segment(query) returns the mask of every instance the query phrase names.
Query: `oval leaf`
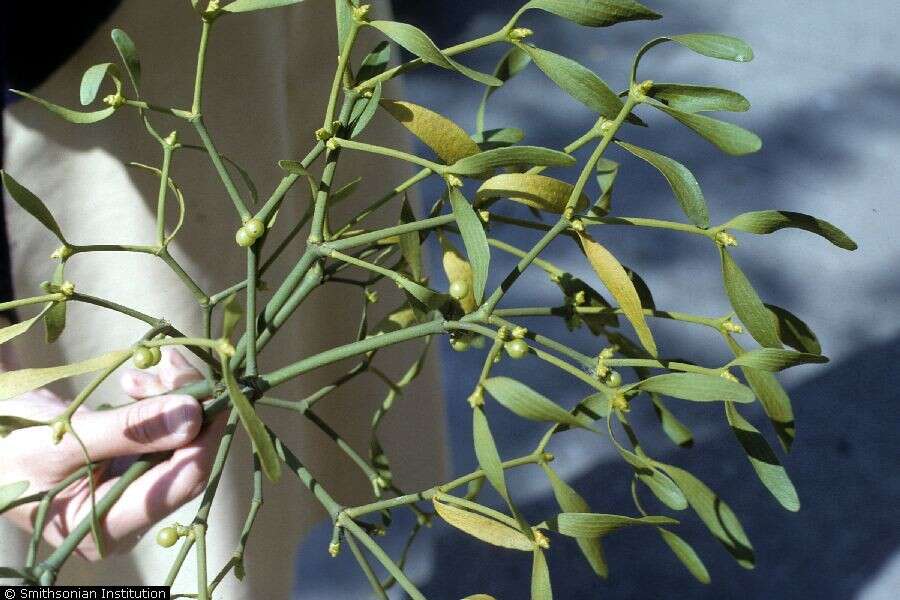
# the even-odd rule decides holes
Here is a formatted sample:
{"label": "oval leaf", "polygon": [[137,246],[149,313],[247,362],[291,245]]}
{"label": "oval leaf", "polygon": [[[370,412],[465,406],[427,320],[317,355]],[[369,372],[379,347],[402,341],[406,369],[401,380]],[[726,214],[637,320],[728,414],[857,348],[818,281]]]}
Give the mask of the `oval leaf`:
{"label": "oval leaf", "polygon": [[58,380],[109,368],[118,363],[124,362],[131,354],[131,350],[118,350],[83,361],[62,366],[45,368],[28,368],[0,373],[0,400],[6,400],[41,387]]}
{"label": "oval leaf", "polygon": [[431,500],[436,512],[441,518],[454,527],[476,538],[496,546],[523,551],[532,551],[535,543],[520,531],[496,520],[481,514],[460,508],[451,504],[440,501],[436,497]]}
{"label": "oval leaf", "polygon": [[750,62],[754,57],[753,50],[746,42],[738,38],[720,34],[698,33],[669,36],[667,39],[682,45],[701,55],[719,59],[737,62]]}
{"label": "oval leaf", "polygon": [[487,479],[504,499],[509,499],[501,458],[499,454],[485,414],[481,407],[474,407],[473,412],[473,442],[476,455],[479,465],[484,472]]}
{"label": "oval leaf", "polygon": [[492,377],[483,382],[485,388],[499,403],[522,418],[537,421],[544,421],[560,423],[575,427],[590,428],[586,421],[574,415],[529,387],[515,380],[505,377]]}
{"label": "oval leaf", "polygon": [[594,271],[616,300],[623,312],[634,328],[644,348],[653,356],[657,356],[657,348],[651,332],[644,317],[643,310],[639,296],[632,281],[625,270],[616,258],[604,247],[585,234],[580,234],[579,238],[585,253]]}
{"label": "oval leaf", "polygon": [[6,437],[11,433],[19,429],[45,425],[45,423],[24,418],[11,416],[0,415],[0,438]]}
{"label": "oval leaf", "polygon": [[659,14],[633,0],[532,0],[520,9],[520,13],[529,9],[539,9],[556,15],[584,26],[597,27],[604,27],[627,21],[642,20],[655,20],[663,17]]}
{"label": "oval leaf", "polygon": [[712,111],[744,112],[750,109],[750,103],[745,97],[734,91],[714,87],[669,83],[654,83],[648,95],[674,109],[689,113]]}
{"label": "oval leaf", "polygon": [[13,483],[7,484],[0,486],[0,513],[6,510],[12,503],[23,495],[30,485],[28,481],[20,481]]}
{"label": "oval leaf", "polygon": [[523,139],[525,134],[521,129],[513,128],[504,128],[481,131],[471,136],[482,151],[511,146],[519,142]]}
{"label": "oval leaf", "polygon": [[454,70],[480,83],[491,86],[503,85],[501,81],[495,77],[484,74],[469,68],[455,61],[442,53],[428,36],[424,32],[409,24],[389,21],[373,21],[368,24],[376,28],[399,45],[428,63],[451,70]]}
{"label": "oval leaf", "polygon": [[643,148],[622,142],[617,142],[619,146],[654,166],[668,181],[682,209],[694,225],[706,229],[709,225],[709,218],[708,209],[700,187],[692,173],[682,164],[665,156]]}
{"label": "oval leaf", "polygon": [[[386,41],[382,41],[367,55],[361,63],[356,75],[356,79],[358,83],[364,82],[385,72],[390,62],[391,54],[391,47],[390,43]],[[348,0],[337,0],[337,3],[349,6]]]}
{"label": "oval leaf", "polygon": [[[481,185],[476,194],[476,204],[479,205],[490,199],[505,197],[539,210],[560,214],[564,211],[574,186],[564,182],[544,175],[523,173],[503,173],[490,178]],[[581,211],[587,207],[588,199],[586,195],[582,193],[576,205],[576,210]]]}
{"label": "oval leaf", "polygon": [[555,518],[542,524],[549,529],[568,536],[577,538],[582,537],[593,538],[602,537],[626,527],[646,525],[669,525],[678,524],[677,520],[662,516],[647,516],[636,518],[617,515],[592,513],[561,513]]}
{"label": "oval leaf", "polygon": [[777,348],[760,348],[742,354],[730,362],[728,366],[745,366],[772,372],[776,372],[797,365],[815,363],[828,363],[828,358],[819,354],[813,354]]}
{"label": "oval leaf", "polygon": [[692,508],[702,520],[709,530],[725,547],[742,567],[752,569],[755,563],[753,548],[736,516],[727,504],[718,497],[708,486],[688,472],[679,468],[656,462],[656,466],[662,470],[678,484]]}
{"label": "oval leaf", "polygon": [[710,576],[705,566],[702,561],[691,546],[681,538],[672,532],[663,528],[658,528],[658,531],[665,542],[676,556],[696,579],[702,583],[707,584],[710,582]]}
{"label": "oval leaf", "polygon": [[511,146],[489,150],[464,158],[447,168],[448,173],[466,176],[475,176],[495,168],[514,165],[547,166],[558,166],[565,167],[574,165],[576,160],[568,154],[542,147],[526,146]]}
{"label": "oval leaf", "polygon": [[51,309],[54,305],[50,304],[37,315],[29,319],[6,327],[0,328],[0,345],[26,332]]}
{"label": "oval leaf", "polygon": [[770,311],[775,319],[779,337],[783,342],[799,351],[814,354],[821,354],[822,348],[815,334],[806,323],[785,309],[769,304],[764,305]]}
{"label": "oval leaf", "polygon": [[648,378],[628,387],[680,399],[705,402],[716,401],[731,401],[741,403],[751,403],[755,399],[752,390],[746,386],[717,376],[698,373],[668,373]]}
{"label": "oval leaf", "polygon": [[758,152],[762,146],[762,142],[756,134],[736,125],[701,115],[677,110],[657,101],[650,99],[648,103],[671,116],[701,136],[727,154],[738,156]]}
{"label": "oval leaf", "polygon": [[727,420],[738,441],[744,449],[753,468],[760,480],[782,506],[789,511],[795,512],[799,510],[800,504],[796,490],[787,473],[768,443],[759,431],[740,414],[732,403],[726,403],[725,407]]}
{"label": "oval leaf", "polygon": [[830,223],[805,214],[787,211],[766,210],[745,213],[737,216],[722,226],[756,234],[766,234],[786,228],[792,228],[801,229],[822,236],[836,246],[848,250],[857,250],[857,244],[842,231]]}
{"label": "oval leaf", "polygon": [[232,405],[237,412],[258,457],[262,471],[270,481],[277,482],[281,475],[281,462],[265,426],[242,391],[228,365],[228,358],[224,355],[220,355],[223,377]]}
{"label": "oval leaf", "polygon": [[724,285],[731,304],[738,317],[756,341],[765,347],[780,348],[783,346],[778,337],[773,315],[764,305],[749,281],[730,255],[724,248],[720,248]]}
{"label": "oval leaf", "polygon": [[[514,45],[500,60],[494,70],[493,76],[503,83],[512,78],[524,69],[531,61],[531,57],[522,49]],[[484,129],[484,120],[487,102],[491,95],[496,91],[497,87],[493,86],[488,86],[485,90],[483,96],[476,113],[476,130],[481,133]]]}
{"label": "oval leaf", "polygon": [[436,154],[445,163],[452,164],[468,156],[477,154],[481,151],[478,146],[461,127],[441,115],[421,106],[409,102],[392,100],[385,98],[381,100],[380,105]]}
{"label": "oval leaf", "polygon": [[68,244],[52,214],[43,202],[34,194],[23,186],[5,171],[0,171],[0,178],[2,178],[2,183],[12,199],[50,231],[64,244]]}
{"label": "oval leaf", "polygon": [[115,28],[111,32],[111,37],[124,64],[132,84],[138,97],[140,96],[141,66],[136,47],[133,41],[127,33],[120,29]]}
{"label": "oval leaf", "polygon": [[536,65],[559,87],[568,94],[592,110],[607,118],[612,119],[616,117],[623,107],[623,103],[616,93],[601,79],[590,70],[573,60],[555,53],[529,45],[524,45],[525,49],[530,55]]}
{"label": "oval leaf", "polygon": [[533,561],[531,585],[531,600],[553,600],[551,581],[548,566],[542,550],[535,548],[533,552]]}
{"label": "oval leaf", "polygon": [[121,92],[121,84],[118,66],[113,63],[102,63],[91,67],[84,72],[80,87],[80,101],[82,105],[86,106],[93,102],[96,98],[103,80],[108,72],[114,80],[117,92]]}
{"label": "oval leaf", "polygon": [[[545,463],[540,463],[549,480],[556,500],[563,512],[578,513],[590,513],[591,509],[585,500],[570,486],[558,477],[556,473]],[[608,569],[600,540],[596,538],[576,538],[580,549],[594,572],[599,576],[604,578],[608,577]]]}
{"label": "oval leaf", "polygon": [[51,112],[59,116],[69,122],[77,124],[90,124],[95,123],[107,118],[115,112],[115,107],[111,106],[97,111],[87,112],[76,111],[50,102],[22,91],[12,89],[10,91],[21,96],[38,103]]}
{"label": "oval leaf", "polygon": [[227,12],[236,13],[247,12],[272,8],[287,6],[299,3],[303,0],[236,0],[228,4],[220,9]]}
{"label": "oval leaf", "polygon": [[458,188],[452,187],[449,192],[449,196],[455,218],[466,249],[467,256],[472,269],[472,289],[476,306],[481,303],[485,289],[489,272],[490,252],[485,232],[481,220]]}
{"label": "oval leaf", "polygon": [[352,139],[356,137],[368,126],[375,114],[380,103],[382,94],[382,85],[379,81],[375,86],[372,92],[372,96],[366,100],[361,111],[358,115],[351,115],[351,119],[353,124],[351,132],[349,137]]}

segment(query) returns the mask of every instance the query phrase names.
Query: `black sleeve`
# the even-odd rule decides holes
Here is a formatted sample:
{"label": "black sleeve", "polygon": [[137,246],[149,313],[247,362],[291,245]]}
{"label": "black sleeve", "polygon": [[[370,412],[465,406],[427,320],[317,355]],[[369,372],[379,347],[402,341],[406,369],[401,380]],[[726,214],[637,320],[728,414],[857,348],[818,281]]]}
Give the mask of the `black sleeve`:
{"label": "black sleeve", "polygon": [[[12,0],[4,2],[0,12],[0,81],[3,93],[0,97],[0,109],[19,98],[9,92],[10,88],[26,91],[33,89],[39,85],[86,41],[100,23],[107,19],[120,0],[92,0],[88,9],[83,2],[62,2],[49,4],[30,0]],[[8,237],[4,211],[0,209],[0,302],[6,302],[14,298]],[[3,164],[3,145],[0,141],[0,165]],[[8,311],[5,316],[15,320],[15,315]],[[2,135],[2,119],[0,119],[0,140],[4,139]],[[52,17],[48,18],[48,11],[52,12]]]}

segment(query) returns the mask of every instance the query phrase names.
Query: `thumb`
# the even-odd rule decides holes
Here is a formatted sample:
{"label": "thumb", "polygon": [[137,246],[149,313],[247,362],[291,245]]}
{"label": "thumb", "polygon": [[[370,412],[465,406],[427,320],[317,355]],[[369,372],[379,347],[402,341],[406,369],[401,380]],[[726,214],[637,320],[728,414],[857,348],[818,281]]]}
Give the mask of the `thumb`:
{"label": "thumb", "polygon": [[[72,420],[74,430],[82,439],[92,460],[103,460],[124,456],[175,449],[186,444],[195,438],[201,428],[203,417],[201,405],[192,397],[187,395],[173,394],[151,398],[122,407],[106,411],[77,411]],[[75,440],[66,435],[61,450],[74,458],[72,467],[81,466],[84,461],[80,448]]]}

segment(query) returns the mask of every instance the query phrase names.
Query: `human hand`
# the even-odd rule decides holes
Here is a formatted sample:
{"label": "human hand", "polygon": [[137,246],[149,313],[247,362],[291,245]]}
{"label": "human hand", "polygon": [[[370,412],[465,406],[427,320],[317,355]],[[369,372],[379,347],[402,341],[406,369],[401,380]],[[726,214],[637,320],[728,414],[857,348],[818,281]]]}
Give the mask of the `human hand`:
{"label": "human hand", "polygon": [[[221,416],[201,430],[203,415],[201,405],[191,396],[167,393],[203,377],[176,350],[164,348],[160,363],[152,372],[127,369],[121,377],[121,388],[137,402],[113,409],[98,411],[82,408],[72,416],[72,427],[81,438],[97,467],[94,473],[97,500],[103,496],[137,455],[174,450],[170,457],[156,465],[131,485],[100,521],[104,552],[120,552],[131,548],[153,524],[203,491],[209,471],[216,442],[221,436],[225,420]],[[74,436],[67,434],[59,444],[53,446],[51,433],[45,426],[16,430],[0,441],[0,455],[3,463],[0,485],[24,480],[30,482],[27,494],[44,491],[58,484],[85,464],[85,458]],[[50,506],[44,538],[55,547],[91,510],[90,487],[83,477],[58,494]],[[48,390],[39,390],[5,402],[0,407],[4,414],[45,421],[51,420],[65,409],[67,403]],[[16,507],[3,515],[30,532],[37,506],[33,503]],[[75,552],[91,561],[101,556],[92,536],[86,536]]]}

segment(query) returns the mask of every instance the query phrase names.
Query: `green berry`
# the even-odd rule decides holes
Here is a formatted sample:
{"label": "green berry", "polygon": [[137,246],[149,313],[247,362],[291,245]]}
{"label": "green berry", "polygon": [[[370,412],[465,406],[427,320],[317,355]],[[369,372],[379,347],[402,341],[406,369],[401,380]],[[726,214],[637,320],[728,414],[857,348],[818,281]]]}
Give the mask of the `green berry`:
{"label": "green berry", "polygon": [[451,341],[451,346],[454,350],[458,352],[462,352],[468,350],[471,341],[467,338],[459,337]]}
{"label": "green berry", "polygon": [[506,351],[511,358],[516,359],[522,358],[528,354],[529,350],[528,344],[523,339],[515,339],[506,343],[505,346]]}
{"label": "green berry", "polygon": [[450,283],[449,292],[450,296],[457,300],[461,300],[467,296],[469,292],[469,284],[463,280],[455,280]]}
{"label": "green berry", "polygon": [[265,226],[263,222],[259,219],[254,218],[247,221],[243,226],[249,236],[255,240],[264,234],[265,230]]}
{"label": "green berry", "polygon": [[146,369],[156,364],[154,361],[154,355],[150,348],[144,347],[139,347],[134,351],[133,358],[133,365],[139,369]]}
{"label": "green berry", "polygon": [[238,229],[235,235],[235,239],[237,244],[241,247],[249,247],[254,243],[255,239],[249,233],[246,228],[242,226],[242,227]]}
{"label": "green berry", "polygon": [[622,378],[619,372],[613,371],[609,373],[606,383],[610,387],[619,387],[622,383]]}
{"label": "green berry", "polygon": [[155,365],[159,363],[161,359],[161,349],[156,346],[148,348],[152,354],[153,360],[152,365]]}
{"label": "green berry", "polygon": [[174,527],[169,526],[161,529],[156,536],[156,540],[159,545],[165,548],[172,547],[177,541],[179,537]]}

